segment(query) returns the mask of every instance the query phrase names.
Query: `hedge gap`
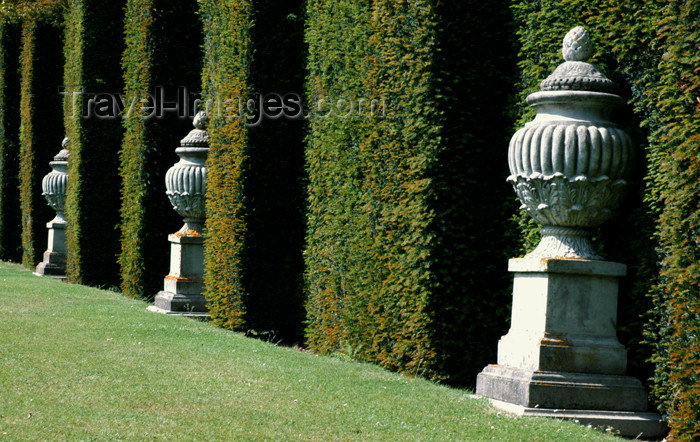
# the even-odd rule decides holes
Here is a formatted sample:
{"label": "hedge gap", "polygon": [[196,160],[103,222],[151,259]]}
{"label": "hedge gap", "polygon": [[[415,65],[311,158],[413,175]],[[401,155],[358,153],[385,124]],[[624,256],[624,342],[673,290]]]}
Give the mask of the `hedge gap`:
{"label": "hedge gap", "polygon": [[22,258],[21,239],[21,225],[19,195],[19,139],[20,117],[19,105],[20,99],[20,85],[19,66],[21,39],[21,25],[17,23],[5,22],[0,24],[0,260],[20,262]]}
{"label": "hedge gap", "polygon": [[48,164],[60,149],[63,133],[60,115],[61,111],[61,99],[58,88],[61,83],[63,62],[62,49],[62,29],[52,21],[39,18],[26,18],[22,24],[22,46],[20,58],[21,70],[20,100],[19,153],[19,192],[21,212],[22,250],[22,264],[30,269],[34,269],[47,246],[47,233],[46,224],[55,214],[42,195],[41,180],[51,170]]}
{"label": "hedge gap", "polygon": [[[205,99],[210,100],[210,151],[208,160],[207,211],[205,249],[205,276],[206,294],[213,320],[217,325],[269,339],[296,342],[300,340],[303,317],[301,278],[303,263],[301,252],[304,232],[303,199],[303,120],[280,117],[255,122],[261,99],[270,94],[300,94],[303,87],[303,19],[302,2],[298,0],[254,1],[209,0],[201,2],[200,9],[204,25],[205,63],[202,80]],[[256,110],[245,110],[248,99],[254,100]]]}

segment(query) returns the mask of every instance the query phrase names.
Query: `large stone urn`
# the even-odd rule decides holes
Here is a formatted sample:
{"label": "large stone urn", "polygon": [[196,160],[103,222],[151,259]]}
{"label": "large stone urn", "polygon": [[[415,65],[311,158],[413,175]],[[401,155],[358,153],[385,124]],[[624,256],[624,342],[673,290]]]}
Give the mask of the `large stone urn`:
{"label": "large stone urn", "polygon": [[42,179],[42,195],[46,198],[48,205],[56,211],[54,219],[47,223],[48,235],[48,247],[44,253],[42,262],[37,265],[35,274],[39,276],[49,276],[57,278],[66,278],[66,242],[65,231],[67,224],[64,214],[65,199],[68,182],[68,175],[67,171],[69,155],[68,146],[69,139],[65,138],[62,143],[62,149],[49,164],[53,169]]}
{"label": "large stone urn", "polygon": [[184,224],[179,231],[168,236],[171,245],[170,270],[164,281],[164,290],[158,293],[155,298],[154,310],[164,313],[197,316],[207,316],[206,300],[203,294],[203,277],[204,267],[202,230],[206,214],[205,206],[206,180],[207,173],[205,163],[209,149],[207,127],[208,119],[206,113],[200,111],[195,117],[193,123],[195,127],[181,142],[181,146],[175,151],[181,159],[166,172],[166,193],[173,207],[184,220]]}
{"label": "large stone urn", "polygon": [[518,414],[577,419],[583,423],[613,427],[624,435],[654,437],[664,434],[665,428],[658,414],[647,412],[647,394],[638,379],[626,375],[626,351],[615,335],[618,279],[626,274],[625,264],[604,261],[591,244],[591,231],[609,218],[622,199],[634,166],[634,147],[630,136],[612,118],[625,103],[614,91],[616,86],[594,65],[587,62],[592,52],[589,34],[581,27],[575,27],[564,38],[562,53],[565,61],[541,84],[541,90],[528,96],[526,102],[536,110],[536,117],[513,135],[508,152],[511,182],[524,208],[541,226],[542,239],[536,249],[524,257],[509,260],[509,271],[514,273],[512,317],[510,331],[499,340],[497,364],[487,366],[477,377],[477,394],[490,398],[498,406]]}

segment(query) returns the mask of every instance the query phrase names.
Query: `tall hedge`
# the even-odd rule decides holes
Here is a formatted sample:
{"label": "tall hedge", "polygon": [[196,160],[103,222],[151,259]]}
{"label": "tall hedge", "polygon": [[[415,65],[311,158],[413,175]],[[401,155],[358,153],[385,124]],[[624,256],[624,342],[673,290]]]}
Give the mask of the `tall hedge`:
{"label": "tall hedge", "polygon": [[[152,298],[163,287],[163,278],[168,272],[170,250],[166,235],[177,231],[183,221],[173,210],[165,194],[165,172],[179,159],[174,152],[180,141],[192,128],[192,108],[194,95],[200,91],[201,53],[201,25],[195,0],[128,0],[125,23],[126,48],[123,57],[125,109],[122,114],[125,133],[120,154],[121,194],[121,253],[119,257],[122,291],[132,297]],[[128,111],[133,99],[147,99],[152,96],[155,106],[169,106],[158,117],[153,109],[139,111],[141,104]]]}
{"label": "tall hedge", "polygon": [[66,135],[70,138],[69,186],[67,190],[66,213],[69,223],[67,231],[67,274],[72,281],[92,285],[117,286],[119,282],[119,270],[117,262],[119,251],[120,194],[119,153],[122,136],[121,121],[114,115],[114,101],[109,98],[122,91],[121,55],[124,51],[123,26],[125,0],[106,1],[96,0],[72,0],[66,14],[64,94],[64,122]]}
{"label": "tall hedge", "polygon": [[668,415],[673,434],[682,440],[697,440],[700,436],[700,68],[700,2],[685,0],[674,0],[664,3],[659,15],[658,28],[659,45],[664,54],[659,66],[660,80],[649,84],[648,103],[653,111],[649,124],[654,129],[651,138],[649,183],[652,189],[647,198],[659,213],[657,236],[660,245],[661,267],[659,284],[654,288],[655,320],[654,326],[647,329],[649,340],[655,344],[654,361],[656,365],[654,394],[664,412]]}
{"label": "tall hedge", "polygon": [[20,118],[19,107],[20,95],[19,64],[21,40],[21,27],[18,23],[0,22],[0,259],[17,262],[22,260],[20,218],[19,189],[19,136]]}
{"label": "tall hedge", "polygon": [[61,111],[61,101],[59,93],[59,87],[61,83],[63,62],[62,51],[62,29],[53,22],[38,18],[26,18],[22,24],[22,46],[20,60],[21,67],[19,148],[19,192],[21,212],[22,263],[32,270],[40,260],[41,256],[47,245],[47,236],[46,223],[54,217],[55,213],[48,206],[42,195],[41,183],[43,176],[51,170],[48,164],[60,149],[63,133],[60,115]]}
{"label": "tall hedge", "polygon": [[[210,151],[208,160],[207,213],[205,244],[205,275],[206,295],[214,322],[222,327],[240,330],[271,339],[294,342],[301,339],[303,315],[302,289],[304,217],[303,212],[303,120],[299,118],[267,118],[258,122],[255,117],[260,108],[260,100],[272,94],[282,96],[301,93],[303,86],[303,13],[301,0],[250,1],[206,0],[199,5],[204,27],[205,61],[202,81],[205,100],[210,100]],[[245,110],[248,99],[254,100],[256,110]]]}
{"label": "tall hedge", "polygon": [[[313,349],[323,352],[340,352],[393,369],[459,384],[473,384],[476,373],[495,358],[497,338],[506,331],[510,300],[507,260],[513,252],[508,246],[511,191],[506,186],[506,151],[510,122],[506,114],[514,67],[514,49],[507,2],[368,1],[308,1],[308,101],[316,116],[310,119],[307,153],[309,208],[306,251],[307,339]],[[375,112],[345,117],[346,103],[363,99],[385,104]],[[333,115],[326,116],[328,100],[336,104],[343,99]]]}

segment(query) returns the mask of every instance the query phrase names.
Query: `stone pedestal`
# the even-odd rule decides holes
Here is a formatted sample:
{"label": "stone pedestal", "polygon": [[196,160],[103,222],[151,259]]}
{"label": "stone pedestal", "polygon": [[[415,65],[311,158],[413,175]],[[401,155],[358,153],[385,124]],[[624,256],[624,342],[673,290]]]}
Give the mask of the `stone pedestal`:
{"label": "stone pedestal", "polygon": [[[509,270],[514,273],[513,305],[510,331],[499,341],[497,364],[488,366],[478,375],[476,393],[494,400],[494,405],[520,415],[538,415],[583,420],[584,415],[596,417],[590,423],[609,426],[628,436],[636,436],[643,431],[646,438],[665,435],[666,427],[657,413],[647,413],[647,392],[636,378],[624,376],[626,367],[626,351],[617,339],[615,330],[617,303],[618,278],[626,274],[625,264],[597,260],[532,258],[525,257],[509,260]],[[563,410],[572,416],[563,416]]]}
{"label": "stone pedestal", "polygon": [[203,292],[204,261],[203,250],[203,227],[206,215],[205,203],[206,195],[206,160],[209,149],[206,127],[208,120],[206,113],[198,112],[193,121],[195,128],[181,141],[181,145],[175,151],[181,159],[167,171],[165,179],[166,193],[173,207],[184,219],[184,225],[179,231],[168,236],[171,245],[170,270],[164,281],[164,289],[155,296],[155,304],[147,309],[155,312],[188,316],[209,317]]}
{"label": "stone pedestal", "polygon": [[203,295],[203,237],[199,232],[192,230],[182,230],[168,236],[171,246],[170,273],[164,278],[164,290],[159,292],[156,296],[153,310],[169,314],[173,314],[197,316],[208,316],[205,297]]}
{"label": "stone pedestal", "polygon": [[55,220],[47,223],[48,235],[48,245],[47,249],[44,253],[42,262],[37,265],[35,275],[40,276],[48,276],[62,279],[66,278],[66,244],[65,231],[67,224],[64,220]]}

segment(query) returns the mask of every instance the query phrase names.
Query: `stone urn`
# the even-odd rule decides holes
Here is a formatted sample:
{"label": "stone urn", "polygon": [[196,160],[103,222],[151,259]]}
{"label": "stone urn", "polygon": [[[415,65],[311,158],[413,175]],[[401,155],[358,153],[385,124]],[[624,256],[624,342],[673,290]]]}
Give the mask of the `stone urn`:
{"label": "stone urn", "polygon": [[206,113],[198,112],[193,121],[194,128],[181,142],[181,146],[175,151],[181,159],[166,172],[166,193],[173,207],[184,219],[184,224],[180,232],[194,232],[201,233],[206,214],[205,205],[206,183],[207,170],[205,164],[209,149],[207,127],[208,119]]}
{"label": "stone urn", "polygon": [[64,138],[61,150],[49,164],[52,169],[42,180],[42,194],[47,201],[48,205],[56,211],[54,219],[47,223],[48,235],[48,247],[44,253],[42,262],[38,264],[35,274],[42,276],[51,276],[61,278],[65,277],[66,265],[66,252],[65,231],[67,224],[64,214],[66,191],[68,183],[68,175],[67,171],[69,155],[68,146],[69,138]]}
{"label": "stone urn", "polygon": [[208,316],[203,282],[204,267],[203,246],[203,226],[206,215],[205,203],[207,170],[205,165],[209,149],[207,127],[208,119],[206,113],[198,112],[192,124],[196,127],[181,141],[181,145],[175,151],[181,159],[167,171],[165,180],[166,194],[177,213],[184,218],[184,225],[179,231],[168,236],[171,245],[170,260],[170,271],[164,281],[164,289],[155,296],[155,305],[149,309],[162,313],[190,316]]}
{"label": "stone urn", "polygon": [[53,222],[65,222],[64,212],[66,192],[68,181],[68,175],[67,170],[68,164],[69,152],[67,148],[69,140],[67,137],[62,142],[62,148],[59,152],[49,164],[53,169],[42,179],[42,194],[47,201],[48,205],[56,211],[56,215]]}
{"label": "stone urn", "polygon": [[592,53],[590,37],[583,27],[575,27],[564,38],[562,53],[565,61],[547,78],[541,82],[541,91],[528,95],[527,102],[537,113],[536,117],[515,133],[510,142],[508,153],[510,175],[508,180],[513,186],[524,208],[542,227],[540,244],[528,257],[601,259],[590,242],[591,230],[608,219],[621,200],[634,166],[634,147],[630,136],[610,118],[625,104],[622,98],[614,93],[615,85],[594,65],[587,62]]}
{"label": "stone urn", "polygon": [[626,374],[627,356],[625,347],[617,340],[617,304],[619,279],[626,275],[626,264],[601,260],[590,243],[591,230],[608,219],[622,198],[633,168],[633,144],[627,133],[612,120],[615,110],[625,103],[613,90],[613,84],[598,68],[586,61],[592,53],[589,36],[582,27],[576,27],[565,36],[563,46],[564,61],[541,85],[541,91],[528,95],[527,102],[536,110],[537,116],[514,134],[509,145],[509,178],[525,209],[542,227],[542,239],[534,251],[522,258],[510,258],[508,268],[513,274],[513,299],[509,332],[498,341],[497,363],[486,366],[477,377],[476,393],[490,399],[495,406],[521,416],[536,416],[575,420],[594,426],[610,426],[625,436],[660,437],[667,430],[658,413],[647,411],[647,393],[639,380]]}

